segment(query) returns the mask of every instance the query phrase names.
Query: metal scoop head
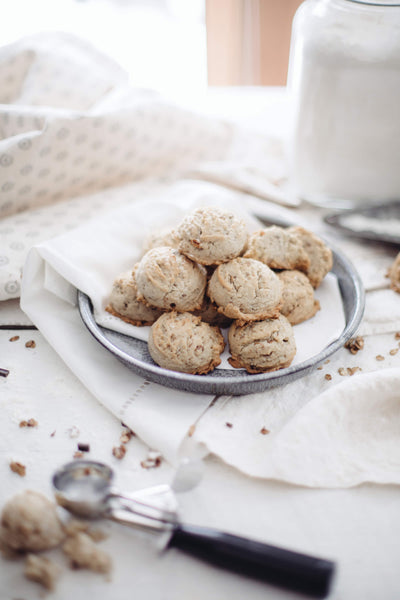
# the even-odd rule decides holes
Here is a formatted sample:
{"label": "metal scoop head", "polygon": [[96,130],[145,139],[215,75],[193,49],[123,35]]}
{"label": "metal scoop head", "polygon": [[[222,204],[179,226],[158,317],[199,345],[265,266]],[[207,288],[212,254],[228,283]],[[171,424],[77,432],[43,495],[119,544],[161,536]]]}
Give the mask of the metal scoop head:
{"label": "metal scoop head", "polygon": [[58,504],[77,516],[89,519],[108,518],[129,525],[134,525],[155,530],[164,530],[177,523],[177,503],[172,489],[167,485],[159,485],[132,493],[122,493],[111,486],[114,476],[112,469],[103,463],[86,460],[81,460],[74,462],[68,463],[55,472],[52,481],[56,499]]}

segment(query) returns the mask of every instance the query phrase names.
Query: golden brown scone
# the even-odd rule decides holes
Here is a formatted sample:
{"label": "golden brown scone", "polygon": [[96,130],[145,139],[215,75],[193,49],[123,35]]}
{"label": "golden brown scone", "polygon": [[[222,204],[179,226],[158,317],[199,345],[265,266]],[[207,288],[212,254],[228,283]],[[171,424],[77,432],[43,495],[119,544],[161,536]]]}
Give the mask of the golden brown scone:
{"label": "golden brown scone", "polygon": [[328,272],[332,269],[333,263],[333,257],[332,252],[323,241],[313,233],[299,226],[293,226],[288,229],[288,231],[298,236],[309,259],[310,263],[305,272],[314,288],[318,287]]}
{"label": "golden brown scone", "polygon": [[225,344],[219,328],[211,326],[190,313],[169,312],[162,315],[151,327],[148,344],[150,354],[155,362],[160,366],[170,370],[194,374],[204,374],[210,372],[221,363],[220,355],[224,348]]}
{"label": "golden brown scone", "polygon": [[320,302],[314,298],[314,290],[307,276],[303,273],[297,270],[286,270],[278,273],[277,274],[283,285],[283,302],[280,313],[286,316],[291,325],[296,325],[314,316],[316,312],[320,309]]}
{"label": "golden brown scone", "polygon": [[168,246],[177,249],[179,244],[179,240],[175,231],[176,230],[163,228],[164,229],[157,229],[151,232],[146,238],[143,245],[143,255],[150,250],[154,248],[164,246]]}
{"label": "golden brown scone", "polygon": [[32,490],[26,490],[11,498],[5,505],[2,511],[0,537],[4,544],[12,549],[24,552],[29,551],[42,551],[59,545],[65,537],[64,529],[56,511],[56,505],[41,494]]}
{"label": "golden brown scone", "polygon": [[208,287],[208,294],[212,301],[218,305],[220,311],[228,317],[245,322],[278,316],[282,300],[282,284],[274,272],[266,265],[256,260],[239,257],[217,267],[210,280]]}
{"label": "golden brown scone", "polygon": [[272,226],[255,232],[249,237],[248,248],[244,255],[245,258],[251,258],[262,262],[271,268],[276,269],[296,269],[304,271],[309,267],[310,261],[299,238],[287,229],[276,226]]}
{"label": "golden brown scone", "polygon": [[273,371],[284,368],[290,365],[296,353],[296,346],[292,327],[284,315],[280,315],[278,318],[252,322],[241,325],[235,322],[230,327],[228,336],[231,355],[229,362],[234,368],[244,368],[250,373],[257,373]]}
{"label": "golden brown scone", "polygon": [[400,253],[399,253],[390,267],[387,274],[390,280],[390,285],[391,289],[400,294]]}
{"label": "golden brown scone", "polygon": [[148,306],[137,299],[138,294],[136,280],[136,276],[137,264],[132,271],[125,273],[119,276],[114,282],[108,305],[105,310],[124,321],[136,326],[141,326],[150,325],[162,314],[162,310]]}
{"label": "golden brown scone", "polygon": [[158,247],[147,252],[138,264],[136,272],[136,282],[138,291],[137,299],[144,302],[150,306],[165,310],[175,310],[181,312],[199,309],[203,301],[207,278],[205,268],[189,259],[178,251],[169,247]]}
{"label": "golden brown scone", "polygon": [[240,255],[247,243],[248,233],[246,223],[229,211],[214,207],[203,207],[186,216],[176,230],[180,241],[179,250],[191,259],[201,264],[208,265],[214,265],[226,262]]}

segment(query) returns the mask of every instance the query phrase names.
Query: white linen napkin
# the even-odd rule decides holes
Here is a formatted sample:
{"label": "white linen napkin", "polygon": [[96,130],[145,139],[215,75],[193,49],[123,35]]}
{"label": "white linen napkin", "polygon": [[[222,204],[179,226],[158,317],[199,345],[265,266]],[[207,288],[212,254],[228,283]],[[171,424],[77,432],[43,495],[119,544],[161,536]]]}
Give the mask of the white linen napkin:
{"label": "white linen napkin", "polygon": [[[150,186],[162,178],[171,180],[191,172],[193,177],[212,180],[216,178],[225,185],[245,189],[281,204],[293,205],[299,202],[282,190],[284,163],[282,142],[275,137],[242,130],[233,123],[191,112],[175,105],[153,92],[132,87],[125,72],[114,62],[84,41],[67,34],[55,33],[32,36],[0,49],[0,220],[0,301],[19,297],[22,266],[30,247],[96,215],[96,205],[84,199],[98,192],[120,186],[129,182],[146,181]],[[105,196],[108,202],[113,202],[115,194]]]}

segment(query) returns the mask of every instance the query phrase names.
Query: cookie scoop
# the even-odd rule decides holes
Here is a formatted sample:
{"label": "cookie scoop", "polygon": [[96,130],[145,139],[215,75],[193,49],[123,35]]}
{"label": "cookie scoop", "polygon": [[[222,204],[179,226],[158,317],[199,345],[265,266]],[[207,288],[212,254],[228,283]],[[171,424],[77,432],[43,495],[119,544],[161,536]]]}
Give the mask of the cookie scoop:
{"label": "cookie scoop", "polygon": [[296,346],[292,327],[285,316],[281,315],[277,318],[248,323],[241,325],[234,321],[229,330],[228,337],[231,356],[228,360],[233,367],[246,369],[248,373],[257,373],[273,371],[284,368],[290,365],[296,353]]}
{"label": "cookie scoop", "polygon": [[255,260],[240,257],[218,266],[211,277],[208,287],[208,294],[212,301],[218,305],[219,311],[228,317],[242,322],[258,320],[278,316],[282,300],[282,285],[278,277],[267,265]]}
{"label": "cookie scoop", "polygon": [[224,348],[225,344],[219,328],[211,326],[190,313],[169,312],[162,315],[151,327],[148,343],[150,355],[157,364],[165,369],[194,374],[204,374],[210,372],[221,363],[220,355]]}
{"label": "cookie scoop", "polygon": [[190,260],[179,252],[170,247],[157,247],[146,253],[139,263],[136,272],[136,280],[138,292],[137,299],[150,306],[165,310],[175,310],[181,312],[199,309],[202,305],[206,283],[206,272],[204,268]]}
{"label": "cookie scoop", "polygon": [[231,212],[215,207],[203,207],[186,216],[177,229],[177,235],[179,239],[179,250],[189,258],[203,265],[217,265],[228,261],[238,256],[243,252],[247,242],[248,236],[246,223]]}

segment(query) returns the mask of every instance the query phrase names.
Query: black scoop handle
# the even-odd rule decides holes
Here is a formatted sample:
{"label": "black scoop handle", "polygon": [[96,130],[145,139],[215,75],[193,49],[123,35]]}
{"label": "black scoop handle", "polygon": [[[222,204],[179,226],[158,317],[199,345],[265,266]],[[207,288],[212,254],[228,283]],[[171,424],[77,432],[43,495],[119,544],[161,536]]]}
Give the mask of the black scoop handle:
{"label": "black scoop handle", "polygon": [[253,577],[281,587],[297,591],[314,597],[323,598],[328,595],[335,570],[335,564],[330,561],[280,548],[213,529],[181,524],[176,526],[169,541],[168,546],[177,548],[206,561],[237,573]]}

